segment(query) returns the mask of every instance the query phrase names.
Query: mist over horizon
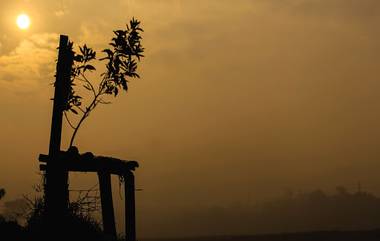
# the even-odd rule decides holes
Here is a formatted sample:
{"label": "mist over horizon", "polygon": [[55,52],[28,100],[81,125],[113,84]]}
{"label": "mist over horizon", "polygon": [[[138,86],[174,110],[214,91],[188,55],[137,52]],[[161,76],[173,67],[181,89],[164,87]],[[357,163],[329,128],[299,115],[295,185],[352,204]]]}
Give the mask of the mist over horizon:
{"label": "mist over horizon", "polygon": [[[156,232],[157,236],[170,236],[169,224],[187,221],[174,219],[186,212],[195,213],[200,208],[238,206],[271,201],[289,191],[307,193],[319,189],[334,194],[336,186],[342,186],[355,193],[359,182],[365,191],[380,197],[380,178],[377,171],[380,166],[380,127],[380,84],[379,80],[380,52],[380,0],[235,0],[117,0],[107,4],[99,0],[88,1],[4,0],[0,3],[0,103],[2,112],[0,116],[0,187],[7,191],[4,201],[18,200],[23,194],[34,196],[33,186],[40,183],[37,158],[40,153],[47,153],[50,133],[54,74],[59,34],[68,34],[75,44],[86,43],[100,53],[112,36],[112,30],[124,27],[127,21],[134,16],[142,22],[146,58],[141,62],[141,79],[131,81],[128,93],[123,93],[110,104],[97,109],[79,131],[76,143],[80,151],[138,161],[141,166],[136,172],[137,195],[138,234],[145,238]],[[70,174],[70,188],[89,188],[96,184],[96,176],[91,174]],[[14,28],[14,18],[20,10],[30,13],[32,24],[28,31],[20,32]],[[122,227],[122,205],[117,178],[113,178],[114,199],[118,218],[118,229]],[[67,148],[71,132],[66,124],[63,135],[62,150]],[[166,228],[159,231],[160,223]]]}

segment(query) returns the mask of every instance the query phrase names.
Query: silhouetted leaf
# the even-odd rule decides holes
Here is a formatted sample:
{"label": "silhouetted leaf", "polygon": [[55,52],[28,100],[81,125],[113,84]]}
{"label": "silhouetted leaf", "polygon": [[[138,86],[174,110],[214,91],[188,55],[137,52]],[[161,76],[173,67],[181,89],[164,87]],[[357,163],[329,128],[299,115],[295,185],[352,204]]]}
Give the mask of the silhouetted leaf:
{"label": "silhouetted leaf", "polygon": [[83,85],[84,89],[85,87],[86,89],[91,91],[92,90],[90,86],[86,85]]}
{"label": "silhouetted leaf", "polygon": [[78,62],[82,62],[83,60],[83,56],[81,55],[75,55],[74,58],[74,60]]}
{"label": "silhouetted leaf", "polygon": [[93,66],[91,65],[90,65],[85,65],[84,67],[84,71],[88,70],[93,71],[97,69]]}
{"label": "silhouetted leaf", "polygon": [[79,113],[74,109],[70,108],[70,111],[77,115]]}

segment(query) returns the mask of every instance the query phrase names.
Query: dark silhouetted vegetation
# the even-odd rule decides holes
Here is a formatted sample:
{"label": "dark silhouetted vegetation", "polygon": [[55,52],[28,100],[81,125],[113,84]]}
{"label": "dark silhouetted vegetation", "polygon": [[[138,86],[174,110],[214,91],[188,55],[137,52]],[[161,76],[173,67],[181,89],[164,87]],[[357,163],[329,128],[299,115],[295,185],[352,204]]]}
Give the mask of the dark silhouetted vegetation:
{"label": "dark silhouetted vegetation", "polygon": [[0,200],[4,197],[6,192],[5,193],[5,189],[1,188],[0,189]]}
{"label": "dark silhouetted vegetation", "polygon": [[42,198],[36,198],[33,202],[29,209],[25,210],[24,216],[26,220],[25,226],[20,225],[18,221],[12,216],[4,217],[0,215],[0,237],[13,237],[9,240],[48,240],[49,237],[56,236],[58,240],[82,240],[107,241],[111,240],[104,235],[100,223],[89,215],[84,214],[80,212],[81,208],[80,209],[81,204],[76,202],[71,203],[69,211],[66,217],[65,217],[58,223],[53,224],[59,226],[60,233],[50,233],[57,229],[56,227],[52,227],[52,223],[47,218],[44,202]]}
{"label": "dark silhouetted vegetation", "polygon": [[[100,75],[101,79],[98,83],[88,77],[87,73],[97,70],[92,62],[96,59],[96,52],[85,44],[79,48],[79,54],[73,50],[74,59],[71,76],[71,88],[69,92],[68,100],[66,108],[65,116],[69,124],[73,129],[73,133],[70,142],[69,147],[73,146],[76,135],[83,122],[99,104],[107,104],[111,103],[103,98],[108,95],[117,96],[121,90],[128,91],[128,83],[131,79],[140,77],[137,72],[138,62],[143,56],[144,49],[141,43],[142,38],[140,34],[144,31],[140,26],[140,22],[133,18],[127,26],[125,30],[118,30],[114,31],[114,36],[109,44],[110,48],[104,49],[105,57],[98,59],[105,62],[106,70]],[[83,107],[84,95],[79,91],[79,87],[83,87],[83,89],[90,92],[91,98],[87,101],[87,105]],[[68,119],[67,110],[77,115],[82,115],[75,125]]]}
{"label": "dark silhouetted vegetation", "polygon": [[[209,238],[172,239],[172,240],[195,241],[225,241],[229,240],[254,241],[275,241],[279,240],[300,241],[316,240],[327,241],[348,241],[352,240],[365,241],[380,240],[380,231],[376,230],[380,225],[380,198],[370,193],[362,191],[350,192],[340,186],[334,194],[327,194],[320,190],[305,193],[289,194],[274,200],[254,205],[222,207],[218,208],[202,209],[188,213],[180,213],[180,217],[171,220],[178,223],[182,220],[186,220],[187,230],[177,229],[178,225],[174,223],[167,223],[173,227],[173,233],[181,233],[185,236],[193,235],[214,236]],[[104,235],[98,221],[80,212],[80,203],[73,202],[70,206],[70,214],[61,222],[64,232],[58,236],[70,240],[109,240]],[[49,226],[44,217],[44,204],[42,199],[34,199],[32,208],[27,215],[27,221],[25,226],[21,226],[14,220],[7,220],[3,217],[0,218],[0,231],[9,235],[17,240],[22,240],[26,237],[30,240],[43,240],[44,236],[41,236],[42,230]],[[251,235],[256,233],[279,233],[275,235]],[[220,236],[229,234],[234,236]],[[156,241],[165,241],[163,238]],[[188,233],[191,229],[194,233]]]}

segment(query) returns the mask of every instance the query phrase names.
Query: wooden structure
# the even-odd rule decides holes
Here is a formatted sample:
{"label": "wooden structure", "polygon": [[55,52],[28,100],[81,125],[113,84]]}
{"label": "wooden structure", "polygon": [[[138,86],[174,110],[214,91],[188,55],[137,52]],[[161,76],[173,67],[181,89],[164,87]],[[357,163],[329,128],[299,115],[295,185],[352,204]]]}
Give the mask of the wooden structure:
{"label": "wooden structure", "polygon": [[110,157],[96,156],[89,152],[80,155],[76,147],[71,147],[67,152],[61,151],[62,116],[68,99],[70,84],[71,67],[73,62],[73,54],[67,36],[61,35],[60,40],[55,87],[51,131],[49,150],[49,154],[40,154],[39,159],[40,163],[40,170],[45,172],[45,196],[47,215],[50,220],[56,220],[64,216],[68,209],[69,200],[68,183],[68,172],[96,172],[98,175],[100,191],[104,233],[116,238],[116,230],[111,187],[111,175],[114,174],[124,178],[125,190],[125,228],[127,241],[136,241],[135,208],[135,193],[134,176],[133,172],[138,166],[137,161],[126,161]]}

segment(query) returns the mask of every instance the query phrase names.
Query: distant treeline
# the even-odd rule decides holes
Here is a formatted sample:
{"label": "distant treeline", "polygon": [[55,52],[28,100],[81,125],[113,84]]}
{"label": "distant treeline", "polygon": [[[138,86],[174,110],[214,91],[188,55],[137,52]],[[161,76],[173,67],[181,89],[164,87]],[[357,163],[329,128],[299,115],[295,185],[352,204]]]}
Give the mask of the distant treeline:
{"label": "distant treeline", "polygon": [[178,216],[167,221],[164,228],[174,227],[175,233],[191,233],[197,235],[233,235],[269,233],[298,232],[302,232],[326,230],[360,230],[375,229],[380,227],[380,198],[368,192],[360,191],[351,193],[342,187],[337,187],[335,194],[327,194],[321,190],[316,190],[311,192],[294,194],[289,194],[271,201],[260,203],[253,205],[241,205],[225,207],[220,207],[200,208],[184,213],[178,213]]}

